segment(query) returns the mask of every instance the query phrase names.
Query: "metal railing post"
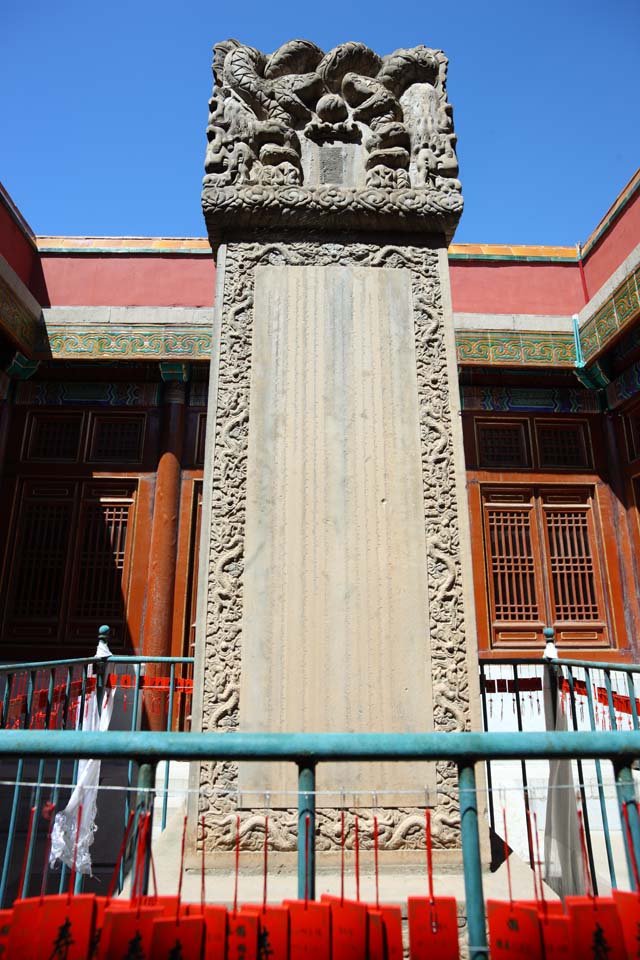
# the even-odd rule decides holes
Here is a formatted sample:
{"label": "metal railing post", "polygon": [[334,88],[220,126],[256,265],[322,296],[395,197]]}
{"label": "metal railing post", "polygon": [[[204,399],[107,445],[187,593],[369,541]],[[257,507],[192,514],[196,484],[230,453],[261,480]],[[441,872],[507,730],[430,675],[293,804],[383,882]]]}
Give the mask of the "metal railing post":
{"label": "metal railing post", "polygon": [[[161,827],[162,831],[166,829],[168,806],[168,793],[170,773],[170,760],[165,760],[162,802]],[[176,678],[175,673],[175,664],[171,662],[170,669],[170,682],[168,707],[166,728],[168,733],[172,730],[172,726]]]}
{"label": "metal railing post", "polygon": [[[148,892],[153,821],[153,808],[155,795],[156,761],[141,760],[139,764],[137,783],[138,790],[136,808],[137,831],[140,827],[141,814],[149,814],[148,833],[148,841],[144,851],[144,867],[142,873],[142,894],[146,896]],[[136,838],[136,853],[131,876],[135,879],[137,872],[137,859],[139,843],[139,838]]]}
{"label": "metal railing post", "polygon": [[[640,867],[640,818],[636,801],[634,780],[631,766],[628,762],[619,764],[614,761],[614,768],[620,813],[620,818],[627,862],[630,885],[633,890],[637,889],[632,858],[634,856],[636,865]],[[629,840],[626,829],[625,806],[626,808],[633,853],[629,847]]]}
{"label": "metal railing post", "polygon": [[[584,828],[588,862],[593,892],[597,897],[599,891],[597,874],[595,864],[585,783],[584,770],[581,758],[577,759],[576,764],[578,775],[578,784]],[[575,683],[572,668],[568,666],[567,673],[570,695],[570,704],[572,723],[575,731],[579,730],[578,718],[575,701]],[[612,877],[612,887],[616,886],[615,873]]]}
{"label": "metal railing post", "polygon": [[93,667],[96,680],[96,703],[98,715],[101,715],[104,693],[106,668],[111,655],[108,651],[108,642],[111,637],[111,633],[109,625],[101,625],[98,630],[98,645]]}
{"label": "metal railing post", "polygon": [[469,949],[470,960],[484,960],[488,955],[482,877],[482,869],[479,837],[475,771],[473,761],[462,760],[458,765],[458,774],[461,832]]}
{"label": "metal railing post", "polygon": [[297,841],[298,861],[298,899],[315,899],[315,771],[316,765],[314,761],[298,761],[298,837]]}

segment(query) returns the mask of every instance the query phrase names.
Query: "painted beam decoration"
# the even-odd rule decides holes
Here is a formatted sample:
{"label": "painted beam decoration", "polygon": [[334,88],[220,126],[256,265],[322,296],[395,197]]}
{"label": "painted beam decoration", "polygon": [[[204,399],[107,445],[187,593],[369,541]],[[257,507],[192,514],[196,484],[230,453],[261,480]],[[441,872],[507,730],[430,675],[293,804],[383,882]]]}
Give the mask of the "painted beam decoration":
{"label": "painted beam decoration", "polygon": [[457,359],[460,364],[509,365],[530,365],[572,367],[576,364],[576,353],[573,333],[554,331],[547,332],[531,331],[473,330],[475,331],[455,331]]}
{"label": "painted beam decoration", "polygon": [[463,386],[460,391],[463,411],[503,412],[574,413],[599,413],[598,397],[594,392],[586,389],[548,388],[524,388],[487,386],[481,387],[470,387]]}
{"label": "painted beam decoration", "polygon": [[48,332],[51,355],[55,358],[82,360],[96,360],[109,359],[118,360],[181,359],[208,360],[211,348],[212,333],[199,327],[181,327],[176,325],[130,326],[82,325],[71,331],[67,325],[48,323]]}
{"label": "painted beam decoration", "polygon": [[594,315],[580,327],[580,341],[585,361],[591,360],[605,348],[613,338],[640,317],[640,264],[617,288]]}
{"label": "painted beam decoration", "polygon": [[220,243],[220,235],[260,227],[296,228],[311,227],[315,230],[430,231],[451,239],[463,208],[451,109],[446,92],[447,59],[442,52],[422,46],[399,50],[382,57],[360,42],[347,42],[326,53],[309,40],[291,40],[269,55],[231,39],[214,46],[214,89],[209,104],[208,142],[202,203],[212,247]]}
{"label": "painted beam decoration", "polygon": [[75,406],[84,404],[91,405],[147,407],[159,405],[160,397],[159,385],[155,383],[117,382],[92,381],[88,382],[68,381],[41,381],[20,382],[16,386],[14,402],[18,405],[71,405]]}
{"label": "painted beam decoration", "polygon": [[640,393],[640,361],[636,361],[621,375],[606,387],[606,396],[609,409],[615,409],[628,400]]}

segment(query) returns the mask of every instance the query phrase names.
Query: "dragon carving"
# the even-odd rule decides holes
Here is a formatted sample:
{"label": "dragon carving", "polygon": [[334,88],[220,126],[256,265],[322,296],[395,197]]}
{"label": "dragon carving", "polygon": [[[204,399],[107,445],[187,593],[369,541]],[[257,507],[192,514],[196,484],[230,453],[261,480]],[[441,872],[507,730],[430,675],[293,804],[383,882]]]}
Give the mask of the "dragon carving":
{"label": "dragon carving", "polygon": [[459,190],[451,108],[446,99],[446,56],[424,46],[398,50],[382,58],[363,43],[347,42],[326,53],[308,40],[291,40],[269,55],[231,39],[214,46],[214,92],[209,104],[205,187],[260,185],[285,188],[303,186],[305,179],[302,143],[305,139],[318,143],[352,142],[362,145],[365,187],[398,190],[429,188]]}

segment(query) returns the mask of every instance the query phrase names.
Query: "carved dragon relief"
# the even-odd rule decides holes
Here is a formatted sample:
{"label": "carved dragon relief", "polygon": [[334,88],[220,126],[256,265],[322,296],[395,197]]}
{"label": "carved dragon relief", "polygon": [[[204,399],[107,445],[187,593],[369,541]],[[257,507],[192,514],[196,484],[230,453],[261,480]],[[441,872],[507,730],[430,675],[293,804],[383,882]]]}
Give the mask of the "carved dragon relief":
{"label": "carved dragon relief", "polygon": [[[373,229],[436,229],[450,239],[462,211],[451,107],[446,98],[447,57],[424,46],[398,50],[382,58],[362,43],[345,42],[326,54],[308,40],[291,40],[269,56],[231,39],[214,46],[214,90],[209,105],[203,207],[212,239],[250,212],[254,226],[285,219],[293,228],[311,222],[318,228],[355,226]],[[303,158],[304,140],[318,144],[355,143],[362,154],[363,182],[352,186],[309,184]]]}
{"label": "carved dragon relief", "polygon": [[[338,264],[394,269],[405,268],[411,271],[420,410],[429,608],[435,731],[460,730],[469,727],[470,713],[464,630],[458,520],[441,301],[436,252],[420,247],[379,245],[293,236],[287,243],[257,234],[254,242],[231,244],[227,249],[223,298],[223,311],[208,553],[207,610],[205,624],[203,730],[231,731],[238,728],[243,594],[243,564],[254,269],[261,264],[315,265]],[[206,817],[208,849],[233,849],[237,798],[237,766],[231,762],[200,765],[199,810]],[[363,807],[359,814],[364,846],[372,844],[374,812],[378,815],[381,847],[390,849],[419,847],[423,840],[423,817],[415,808],[407,807],[374,811]],[[459,843],[456,779],[452,766],[439,763],[436,776],[437,802],[433,815],[434,845],[451,848]],[[274,849],[284,851],[296,849],[297,811],[270,810],[270,840]],[[324,809],[317,812],[318,849],[339,847],[339,817],[336,810]],[[260,850],[264,820],[261,810],[242,819],[243,847]]]}

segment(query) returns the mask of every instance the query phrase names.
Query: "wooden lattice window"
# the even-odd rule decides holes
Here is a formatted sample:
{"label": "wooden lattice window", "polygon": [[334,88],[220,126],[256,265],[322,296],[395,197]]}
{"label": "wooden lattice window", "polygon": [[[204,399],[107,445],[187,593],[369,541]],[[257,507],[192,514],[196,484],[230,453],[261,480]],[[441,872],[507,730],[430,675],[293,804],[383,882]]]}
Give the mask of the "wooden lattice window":
{"label": "wooden lattice window", "polygon": [[529,448],[526,421],[507,421],[501,422],[476,420],[476,427],[478,466],[482,468],[493,469],[522,469],[530,466]]}
{"label": "wooden lattice window", "polygon": [[511,488],[484,488],[483,501],[487,579],[493,644],[497,646],[542,643],[542,628],[547,625],[554,626],[560,643],[577,646],[601,645],[607,642],[603,576],[599,557],[592,489],[583,487],[549,488],[515,486]]}
{"label": "wooden lattice window", "polygon": [[[41,620],[56,620],[59,615],[63,591],[71,526],[73,504],[70,499],[44,502],[38,498],[38,491],[31,487],[23,500],[15,552],[16,558],[10,602],[11,616],[18,619],[31,618]],[[58,495],[68,492],[59,488],[51,492]]]}
{"label": "wooden lattice window", "polygon": [[535,556],[532,539],[530,506],[514,507],[490,506],[487,510],[487,524],[490,541],[490,566],[496,619],[502,621],[539,620],[539,612],[535,572]]}
{"label": "wooden lattice window", "polygon": [[551,579],[551,592],[555,621],[597,621],[602,618],[596,588],[594,562],[589,534],[587,513],[574,510],[545,508],[544,513],[549,551],[549,563]]}
{"label": "wooden lattice window", "polygon": [[30,416],[26,433],[26,442],[25,459],[65,462],[75,462],[78,458],[83,422],[83,414],[45,414],[35,413]]}
{"label": "wooden lattice window", "polygon": [[53,643],[63,644],[66,652],[79,646],[84,653],[95,640],[98,625],[106,621],[113,627],[116,643],[124,639],[126,601],[135,487],[130,481],[120,485],[107,480],[86,482],[56,482],[24,481],[18,485],[12,530],[6,551],[3,605],[4,641],[19,640],[43,646]]}
{"label": "wooden lattice window", "polygon": [[543,423],[537,422],[536,430],[539,464],[542,469],[553,469],[557,468],[574,469],[584,469],[590,466],[590,461],[585,433],[585,426],[582,422],[572,423]]}
{"label": "wooden lattice window", "polygon": [[144,436],[144,416],[105,416],[94,416],[89,455],[88,459],[92,462],[139,463],[142,458],[142,448]]}
{"label": "wooden lattice window", "polygon": [[127,532],[131,502],[107,502],[83,502],[81,512],[79,544],[80,548],[77,590],[73,613],[75,617],[86,618],[121,619],[123,610],[122,580],[125,567]]}

